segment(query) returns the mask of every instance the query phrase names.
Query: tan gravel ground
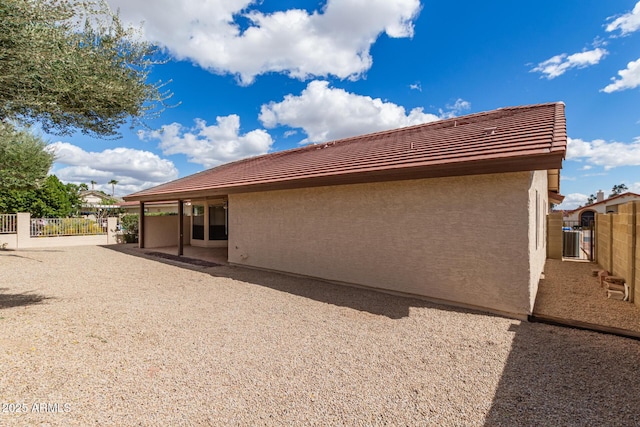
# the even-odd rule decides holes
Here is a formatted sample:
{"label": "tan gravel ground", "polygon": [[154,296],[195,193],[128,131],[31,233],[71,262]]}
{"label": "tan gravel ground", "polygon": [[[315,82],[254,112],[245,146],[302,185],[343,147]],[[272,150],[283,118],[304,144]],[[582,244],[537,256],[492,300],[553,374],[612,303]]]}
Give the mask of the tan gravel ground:
{"label": "tan gravel ground", "polygon": [[640,332],[640,307],[627,302],[607,298],[605,289],[600,286],[598,278],[591,275],[591,271],[599,268],[596,263],[553,260],[547,260],[545,267],[545,279],[540,282],[534,310],[534,314],[539,314],[584,322],[638,332]]}
{"label": "tan gravel ground", "polygon": [[267,425],[407,425],[416,426],[507,425],[639,425],[640,417],[640,342],[608,335],[513,320],[359,289],[336,286],[316,281],[232,267],[185,268],[96,247],[33,251],[0,252],[0,404],[0,425],[92,426]]}

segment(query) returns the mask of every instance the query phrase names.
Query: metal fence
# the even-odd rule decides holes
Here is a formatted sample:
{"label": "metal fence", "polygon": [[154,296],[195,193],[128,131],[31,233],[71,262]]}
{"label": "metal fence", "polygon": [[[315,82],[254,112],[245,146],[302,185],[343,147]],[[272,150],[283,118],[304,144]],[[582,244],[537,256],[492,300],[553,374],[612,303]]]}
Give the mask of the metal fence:
{"label": "metal fence", "polygon": [[595,252],[595,225],[594,221],[583,222],[579,221],[565,221],[563,223],[563,257],[581,259],[594,260]]}
{"label": "metal fence", "polygon": [[0,214],[0,234],[17,234],[17,214]]}
{"label": "metal fence", "polygon": [[107,234],[107,220],[97,222],[93,220],[80,218],[41,218],[39,219],[31,219],[30,232],[30,237],[47,237],[70,236],[95,235],[100,235]]}

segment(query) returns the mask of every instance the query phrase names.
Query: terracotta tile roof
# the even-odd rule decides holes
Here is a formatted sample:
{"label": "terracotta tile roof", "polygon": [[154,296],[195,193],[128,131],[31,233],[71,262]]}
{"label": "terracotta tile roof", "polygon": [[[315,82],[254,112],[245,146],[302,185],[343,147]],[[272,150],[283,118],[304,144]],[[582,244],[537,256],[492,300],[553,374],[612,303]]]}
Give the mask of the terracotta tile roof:
{"label": "terracotta tile roof", "polygon": [[563,103],[550,103],[527,106],[509,107],[415,126],[358,136],[254,157],[223,165],[126,196],[124,200],[168,200],[251,191],[388,180],[531,170],[561,169],[566,149],[566,126]]}

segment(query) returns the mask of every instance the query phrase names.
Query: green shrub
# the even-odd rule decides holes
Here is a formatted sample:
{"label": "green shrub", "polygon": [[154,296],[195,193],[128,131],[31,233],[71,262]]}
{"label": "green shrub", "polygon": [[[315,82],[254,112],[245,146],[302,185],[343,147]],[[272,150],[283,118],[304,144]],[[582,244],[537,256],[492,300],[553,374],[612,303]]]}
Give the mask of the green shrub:
{"label": "green shrub", "polygon": [[139,214],[127,214],[121,218],[120,223],[122,228],[124,240],[127,243],[138,243],[139,223]]}

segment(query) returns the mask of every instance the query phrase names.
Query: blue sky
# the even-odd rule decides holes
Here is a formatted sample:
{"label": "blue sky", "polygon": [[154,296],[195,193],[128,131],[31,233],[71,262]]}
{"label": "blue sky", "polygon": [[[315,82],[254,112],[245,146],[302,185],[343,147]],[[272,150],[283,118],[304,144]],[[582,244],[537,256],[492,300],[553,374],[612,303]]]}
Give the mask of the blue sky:
{"label": "blue sky", "polygon": [[565,102],[569,147],[562,174],[561,192],[568,197],[562,207],[573,208],[599,189],[608,192],[614,184],[624,183],[633,191],[640,192],[640,1],[577,0],[521,2],[503,0],[443,2],[410,0],[337,0],[321,1],[261,0],[157,0],[151,3],[141,0],[107,0],[125,21],[142,26],[143,37],[163,48],[170,61],[154,68],[150,81],[168,81],[176,107],[165,110],[161,116],[148,122],[150,129],[122,129],[121,140],[95,140],[79,134],[69,137],[48,136],[58,156],[52,172],[66,182],[98,182],[96,188],[111,192],[108,180],[117,179],[116,195],[123,195],[241,158],[354,135],[415,124],[509,106],[560,101]]}

